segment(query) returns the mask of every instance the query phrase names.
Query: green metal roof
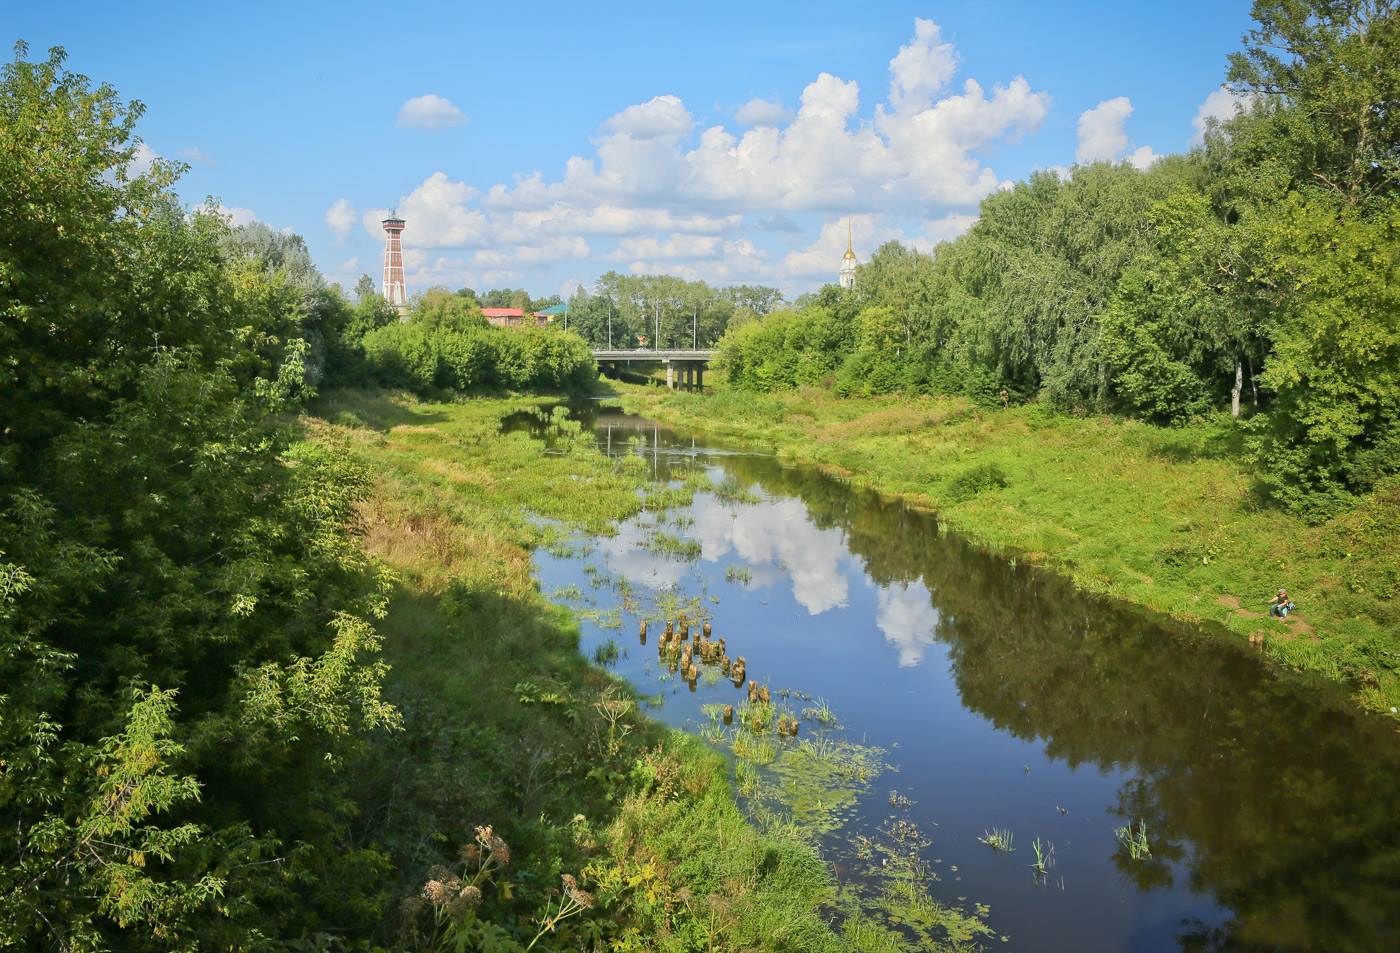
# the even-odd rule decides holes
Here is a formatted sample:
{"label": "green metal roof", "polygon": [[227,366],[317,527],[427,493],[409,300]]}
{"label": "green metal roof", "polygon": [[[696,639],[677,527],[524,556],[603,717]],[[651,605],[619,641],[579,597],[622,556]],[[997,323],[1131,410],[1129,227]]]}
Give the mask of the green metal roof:
{"label": "green metal roof", "polygon": [[542,309],[533,313],[549,316],[556,316],[564,313],[569,309],[565,303]]}

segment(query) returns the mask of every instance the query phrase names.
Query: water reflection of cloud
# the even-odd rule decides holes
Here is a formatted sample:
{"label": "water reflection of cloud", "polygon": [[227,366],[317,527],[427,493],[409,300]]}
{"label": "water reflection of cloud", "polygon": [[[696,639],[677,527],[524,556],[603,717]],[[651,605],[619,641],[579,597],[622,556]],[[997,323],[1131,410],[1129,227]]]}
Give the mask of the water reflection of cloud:
{"label": "water reflection of cloud", "polygon": [[659,555],[642,547],[648,536],[655,531],[653,527],[624,523],[615,536],[598,538],[596,552],[612,572],[620,574],[631,583],[648,588],[665,588],[677,585],[689,572],[689,564],[679,559]]}
{"label": "water reflection of cloud", "polygon": [[732,552],[754,568],[755,581],[759,580],[762,568],[782,563],[791,579],[793,596],[812,616],[845,604],[848,596],[848,579],[838,565],[845,552],[844,536],[840,531],[819,529],[809,519],[805,504],[800,499],[790,498],[753,504],[729,505],[707,495],[697,496],[692,512],[696,521],[689,534],[702,543],[704,560],[717,561]]}
{"label": "water reflection of cloud", "polygon": [[889,642],[899,648],[899,667],[917,666],[922,660],[926,649],[936,641],[933,634],[939,620],[939,610],[932,605],[930,592],[921,579],[913,583],[883,588],[878,593],[877,624]]}

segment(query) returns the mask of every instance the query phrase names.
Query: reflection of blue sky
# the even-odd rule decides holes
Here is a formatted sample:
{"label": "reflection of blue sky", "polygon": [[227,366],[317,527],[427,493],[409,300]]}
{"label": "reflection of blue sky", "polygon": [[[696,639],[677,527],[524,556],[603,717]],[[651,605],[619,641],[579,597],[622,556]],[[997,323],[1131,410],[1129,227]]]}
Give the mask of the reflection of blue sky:
{"label": "reflection of blue sky", "polygon": [[697,496],[692,511],[696,522],[688,534],[702,543],[704,560],[718,562],[731,552],[750,566],[753,585],[777,584],[785,573],[791,580],[793,598],[813,616],[845,604],[848,596],[848,579],[839,564],[847,552],[842,531],[818,528],[809,520],[806,506],[800,499],[788,498],[754,504],[726,504],[705,493]]}
{"label": "reflection of blue sky", "polygon": [[911,583],[906,583],[881,589],[878,593],[877,625],[884,634],[887,641],[899,649],[899,667],[912,667],[920,663],[928,646],[934,643],[934,632],[939,620],[939,611],[932,604],[931,594],[921,579]]}

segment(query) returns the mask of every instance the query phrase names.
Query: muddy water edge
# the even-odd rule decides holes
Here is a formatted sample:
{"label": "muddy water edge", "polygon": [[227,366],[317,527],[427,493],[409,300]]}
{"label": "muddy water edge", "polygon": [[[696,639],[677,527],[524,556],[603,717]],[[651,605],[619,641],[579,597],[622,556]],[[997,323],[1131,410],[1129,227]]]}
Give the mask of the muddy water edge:
{"label": "muddy water edge", "polygon": [[[733,755],[736,785],[760,823],[794,823],[819,845],[841,884],[838,913],[869,922],[872,948],[898,935],[912,948],[935,938],[1015,951],[1373,950],[1400,949],[1400,738],[1389,725],[1360,711],[1332,684],[1276,671],[1228,634],[1178,623],[1080,592],[1058,577],[983,551],[940,526],[933,516],[765,454],[588,403],[569,407],[604,452],[645,457],[658,484],[645,511],[610,537],[565,538],[535,555],[541,585],[583,619],[584,649],[631,681],[661,721],[696,732]],[[550,436],[548,413],[509,417],[504,426]]]}

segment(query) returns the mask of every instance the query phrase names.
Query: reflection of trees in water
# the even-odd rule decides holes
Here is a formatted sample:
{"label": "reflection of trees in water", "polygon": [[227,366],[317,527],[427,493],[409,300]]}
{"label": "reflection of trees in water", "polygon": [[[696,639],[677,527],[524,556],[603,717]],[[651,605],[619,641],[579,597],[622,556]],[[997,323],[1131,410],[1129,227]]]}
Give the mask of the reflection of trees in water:
{"label": "reflection of trees in water", "polygon": [[1143,891],[1170,884],[1173,861],[1188,864],[1188,886],[1236,912],[1227,929],[1181,936],[1183,948],[1210,950],[1298,949],[1371,950],[1400,948],[1400,817],[1395,802],[1400,780],[1400,746],[1392,729],[1357,711],[1338,691],[1266,672],[1255,657],[1197,631],[1080,593],[1060,578],[1007,563],[939,531],[934,518],[806,469],[785,468],[769,458],[734,457],[723,460],[726,470],[772,494],[802,496],[817,526],[841,529],[870,576],[883,586],[925,583],[940,616],[933,636],[948,644],[962,703],[1021,739],[1043,741],[1047,754],[1072,766],[1131,767],[1136,776],[1120,790],[1118,807],[1125,824],[1140,817],[1146,823],[1154,857],[1149,861],[1114,860]]}

